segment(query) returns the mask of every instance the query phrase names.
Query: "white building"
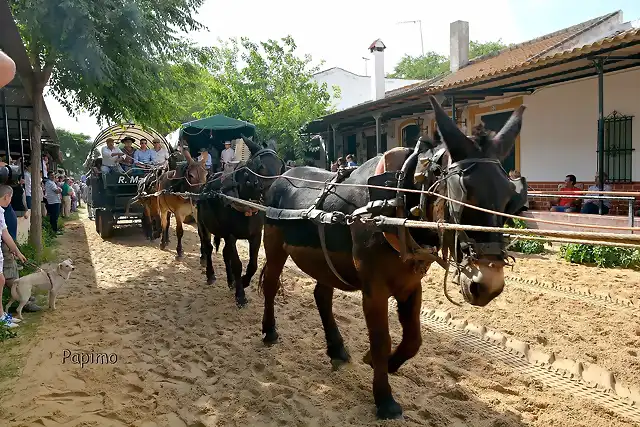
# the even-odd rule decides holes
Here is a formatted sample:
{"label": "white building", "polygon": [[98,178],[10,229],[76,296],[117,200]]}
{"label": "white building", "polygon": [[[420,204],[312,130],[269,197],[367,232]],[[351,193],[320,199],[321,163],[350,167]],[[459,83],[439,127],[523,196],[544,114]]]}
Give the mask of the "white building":
{"label": "white building", "polygon": [[[338,67],[334,67],[317,73],[312,78],[320,84],[326,83],[331,96],[332,107],[339,111],[373,100],[371,85],[372,76],[365,76],[359,75]],[[416,80],[384,78],[385,91],[390,91],[404,87],[409,85],[421,83],[423,80]],[[334,86],[340,87],[340,98],[336,99],[334,95]]]}
{"label": "white building", "polygon": [[[435,123],[427,94],[445,95],[444,107],[450,112],[455,105],[457,123],[469,135],[472,127],[482,121],[491,130],[499,130],[516,108],[523,103],[527,105],[521,132],[514,149],[504,163],[505,170],[517,169],[527,178],[531,187],[542,190],[556,189],[567,174],[573,174],[585,187],[593,182],[598,166],[597,158],[599,101],[598,72],[594,62],[603,59],[603,102],[605,159],[604,167],[615,189],[640,191],[640,130],[637,124],[640,111],[640,21],[624,22],[620,10],[505,49],[495,54],[469,60],[469,24],[459,20],[451,24],[451,69],[449,74],[435,81],[416,84],[388,93],[383,98],[352,107],[324,117],[309,124],[308,131],[323,132],[333,158],[355,152],[360,163],[382,151],[397,146],[412,146],[421,133],[433,134]],[[375,118],[381,116],[381,147],[376,147]],[[622,213],[627,208],[622,204],[616,213]]]}

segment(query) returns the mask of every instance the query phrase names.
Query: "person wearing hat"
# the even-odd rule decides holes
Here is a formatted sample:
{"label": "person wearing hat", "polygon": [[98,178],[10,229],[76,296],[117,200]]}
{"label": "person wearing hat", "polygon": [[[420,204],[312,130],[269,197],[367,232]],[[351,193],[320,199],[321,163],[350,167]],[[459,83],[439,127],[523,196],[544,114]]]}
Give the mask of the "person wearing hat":
{"label": "person wearing hat", "polygon": [[154,159],[154,164],[158,166],[163,165],[167,162],[169,158],[169,154],[167,149],[162,146],[162,142],[157,138],[154,138],[153,143],[153,149],[155,158]]}
{"label": "person wearing hat", "polygon": [[136,141],[131,136],[127,136],[121,140],[124,145],[125,146],[121,149],[124,154],[121,160],[121,165],[124,171],[126,171],[132,168],[134,161],[134,156],[136,149],[132,147],[132,143]]}
{"label": "person wearing hat", "polygon": [[119,163],[124,154],[116,145],[115,147],[115,142],[113,138],[107,138],[106,145],[102,148],[101,152],[102,158],[102,165],[101,169],[102,173],[107,174],[113,171],[117,172],[122,173],[124,172],[122,168]]}
{"label": "person wearing hat", "polygon": [[232,162],[236,161],[235,155],[235,151],[231,147],[231,141],[225,141],[225,149],[222,151],[221,156],[222,168],[224,172],[229,171],[233,169],[233,165]]}

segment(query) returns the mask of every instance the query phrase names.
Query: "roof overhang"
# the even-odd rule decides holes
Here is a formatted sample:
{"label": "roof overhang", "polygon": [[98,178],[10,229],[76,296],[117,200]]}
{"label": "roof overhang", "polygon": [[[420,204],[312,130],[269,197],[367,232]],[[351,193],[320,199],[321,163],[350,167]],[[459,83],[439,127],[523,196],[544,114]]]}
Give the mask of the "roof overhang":
{"label": "roof overhang", "polygon": [[640,66],[640,29],[634,29],[612,37],[606,38],[592,44],[539,59],[483,76],[442,86],[430,86],[420,85],[401,94],[362,104],[312,121],[305,128],[305,132],[316,133],[329,131],[332,125],[339,125],[341,130],[366,126],[375,123],[374,115],[380,114],[386,120],[431,111],[432,107],[428,99],[428,94],[443,94],[447,97],[442,106],[450,108],[453,97],[457,106],[473,101],[481,101],[487,98],[509,95],[529,94],[537,89],[555,84],[591,77],[598,74],[594,61],[600,59],[604,60],[603,73],[609,73]]}

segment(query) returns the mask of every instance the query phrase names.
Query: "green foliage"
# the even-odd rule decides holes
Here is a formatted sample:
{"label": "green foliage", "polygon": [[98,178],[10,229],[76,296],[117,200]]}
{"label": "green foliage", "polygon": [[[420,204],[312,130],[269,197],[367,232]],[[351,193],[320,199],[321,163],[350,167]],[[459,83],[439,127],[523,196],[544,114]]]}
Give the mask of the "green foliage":
{"label": "green foliage", "polygon": [[561,245],[559,255],[568,262],[580,264],[595,265],[599,267],[608,268],[620,267],[627,268],[640,268],[640,249],[634,249],[605,246],[577,244]]}
{"label": "green foliage", "polygon": [[2,342],[10,338],[14,338],[17,337],[17,332],[5,325],[4,324],[0,324],[0,342]]}
{"label": "green foliage", "polygon": [[[320,68],[311,66],[312,58],[308,55],[298,57],[294,40],[289,36],[282,39],[256,43],[245,38],[238,40],[232,39],[208,50],[208,58],[207,65],[211,74],[207,88],[205,108],[196,115],[200,117],[222,114],[238,119],[248,121],[256,125],[258,138],[266,141],[272,139],[276,141],[279,154],[286,159],[305,159],[310,149],[300,135],[300,128],[310,121],[329,112],[330,98],[326,83],[320,85],[311,78]],[[334,87],[334,96],[339,96],[339,89]]]}
{"label": "green foliage", "polygon": [[[516,252],[527,254],[539,254],[545,251],[544,245],[546,244],[551,245],[551,243],[546,240],[530,240],[518,239],[511,247],[511,249]],[[526,223],[522,220],[516,219],[511,219],[512,225],[505,224],[505,228],[527,229]]]}
{"label": "green foliage", "polygon": [[92,143],[89,136],[84,134],[71,132],[57,127],[56,132],[58,136],[60,144],[60,150],[63,156],[63,160],[62,167],[67,171],[67,175],[72,175],[81,173],[83,170],[83,164],[91,148]]}
{"label": "green foliage", "polygon": [[53,96],[72,114],[79,110],[86,110],[101,120],[108,119],[112,121],[131,120],[141,123],[172,123],[172,115],[180,99],[172,91],[185,85],[183,64],[196,59],[200,51],[191,47],[179,34],[203,28],[190,16],[205,0],[132,0],[125,2],[114,0],[89,1],[83,0],[9,0],[13,14],[27,46],[38,84],[50,84]]}
{"label": "green foliage", "polygon": [[[435,52],[431,51],[419,56],[405,55],[395,67],[393,72],[388,77],[392,78],[415,79],[431,79],[444,74],[449,71],[450,64],[447,56],[441,55]],[[476,41],[470,41],[469,59],[472,59],[492,53],[497,52],[507,47],[501,40],[483,43]]]}

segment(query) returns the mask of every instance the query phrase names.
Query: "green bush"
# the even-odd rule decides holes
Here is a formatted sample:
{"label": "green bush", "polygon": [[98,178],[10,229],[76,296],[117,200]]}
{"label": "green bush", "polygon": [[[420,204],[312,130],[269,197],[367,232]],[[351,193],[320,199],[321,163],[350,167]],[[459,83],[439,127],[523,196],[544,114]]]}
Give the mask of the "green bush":
{"label": "green bush", "polygon": [[[511,247],[511,249],[516,252],[527,254],[539,254],[545,251],[544,244],[546,243],[550,245],[552,244],[546,240],[530,240],[518,239]],[[510,220],[512,225],[505,224],[505,228],[527,229],[526,223],[523,220],[515,219]]]}
{"label": "green bush", "polygon": [[579,244],[568,244],[560,246],[560,257],[572,263],[591,265],[607,268],[621,267],[626,268],[640,268],[640,250],[606,246]]}

